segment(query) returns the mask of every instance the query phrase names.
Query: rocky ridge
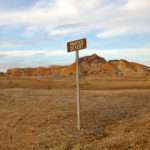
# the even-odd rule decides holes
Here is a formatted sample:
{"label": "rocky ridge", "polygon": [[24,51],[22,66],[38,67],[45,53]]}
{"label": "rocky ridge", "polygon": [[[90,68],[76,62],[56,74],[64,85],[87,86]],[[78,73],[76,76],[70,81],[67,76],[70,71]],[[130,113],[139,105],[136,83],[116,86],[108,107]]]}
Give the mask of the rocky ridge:
{"label": "rocky ridge", "polygon": [[[80,66],[80,71],[81,75],[99,75],[118,76],[143,76],[150,75],[150,67],[138,63],[132,62],[130,62],[126,60],[121,59],[119,60],[115,60],[107,61],[106,59],[95,54],[93,54],[93,55],[81,57],[79,60]],[[8,75],[15,76],[70,76],[76,73],[76,63],[74,62],[73,64],[66,66],[58,66],[54,65],[49,67],[45,67],[29,68],[16,68],[7,70],[6,74]]]}

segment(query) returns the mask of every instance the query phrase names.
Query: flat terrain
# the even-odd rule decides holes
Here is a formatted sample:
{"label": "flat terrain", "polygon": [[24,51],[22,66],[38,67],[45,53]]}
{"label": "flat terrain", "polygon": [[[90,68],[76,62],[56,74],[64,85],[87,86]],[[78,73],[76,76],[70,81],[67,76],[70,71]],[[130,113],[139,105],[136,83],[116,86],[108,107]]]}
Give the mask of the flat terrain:
{"label": "flat terrain", "polygon": [[11,79],[1,78],[0,81],[0,150],[150,150],[150,82],[148,79],[134,80],[109,80],[111,79],[104,80],[81,80],[81,113],[82,127],[81,131],[77,131],[76,126],[76,109],[75,84],[72,79],[65,80],[67,79],[53,81],[48,79]]}
{"label": "flat terrain", "polygon": [[[75,78],[69,77],[71,78],[52,78],[32,77],[0,77],[0,89],[5,88],[18,88],[37,89],[75,89],[76,85]],[[150,89],[150,77],[140,78],[106,78],[102,77],[98,78],[88,77],[81,77],[81,83],[80,81],[81,89],[84,90],[106,90],[129,89]]]}

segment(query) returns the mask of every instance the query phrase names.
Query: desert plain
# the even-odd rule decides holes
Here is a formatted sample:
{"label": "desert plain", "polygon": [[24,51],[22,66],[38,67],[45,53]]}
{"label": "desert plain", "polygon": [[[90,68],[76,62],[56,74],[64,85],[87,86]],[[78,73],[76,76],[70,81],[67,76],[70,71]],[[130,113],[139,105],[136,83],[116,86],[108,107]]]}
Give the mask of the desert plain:
{"label": "desert plain", "polygon": [[75,77],[68,77],[56,79],[36,77],[4,77],[0,77],[0,150],[149,150],[150,148],[150,77],[144,78],[102,78],[97,79],[81,77],[81,129],[79,132],[76,127],[76,104]]}

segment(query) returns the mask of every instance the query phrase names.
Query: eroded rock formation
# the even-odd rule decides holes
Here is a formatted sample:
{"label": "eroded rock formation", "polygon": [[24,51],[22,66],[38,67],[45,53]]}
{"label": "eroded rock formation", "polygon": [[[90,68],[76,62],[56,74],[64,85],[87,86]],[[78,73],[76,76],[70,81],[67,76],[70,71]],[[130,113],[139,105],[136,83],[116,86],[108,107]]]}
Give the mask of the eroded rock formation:
{"label": "eroded rock formation", "polygon": [[[112,75],[121,76],[131,76],[142,75],[144,76],[150,74],[150,67],[144,66],[144,65],[133,62],[129,62],[125,60],[117,60],[107,61],[103,58],[95,54],[94,54],[90,56],[81,57],[79,61],[80,65],[80,71],[82,75],[91,75],[89,74],[98,75],[103,75],[114,76]],[[15,76],[69,76],[75,74],[76,70],[76,65],[74,62],[73,64],[66,66],[55,66],[55,65],[48,67],[28,68],[23,68],[9,69],[6,74],[8,75]]]}

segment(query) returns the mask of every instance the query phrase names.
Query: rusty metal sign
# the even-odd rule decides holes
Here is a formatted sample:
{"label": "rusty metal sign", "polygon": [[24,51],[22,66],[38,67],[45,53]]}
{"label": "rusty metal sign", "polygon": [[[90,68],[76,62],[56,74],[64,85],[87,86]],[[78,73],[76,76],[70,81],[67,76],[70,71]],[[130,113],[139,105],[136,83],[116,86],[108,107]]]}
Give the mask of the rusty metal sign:
{"label": "rusty metal sign", "polygon": [[76,40],[77,41],[72,41],[67,43],[67,51],[70,52],[77,51],[83,49],[85,49],[87,46],[87,41],[85,37],[84,39]]}

